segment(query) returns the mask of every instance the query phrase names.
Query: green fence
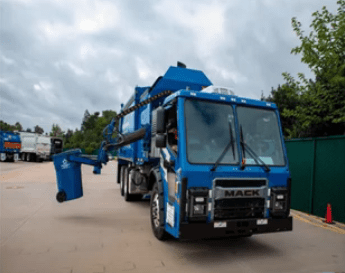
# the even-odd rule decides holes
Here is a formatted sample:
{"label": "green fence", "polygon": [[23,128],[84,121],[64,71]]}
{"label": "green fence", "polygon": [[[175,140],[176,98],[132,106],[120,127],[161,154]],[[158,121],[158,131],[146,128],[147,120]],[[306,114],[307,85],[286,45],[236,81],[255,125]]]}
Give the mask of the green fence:
{"label": "green fence", "polygon": [[335,221],[345,222],[345,136],[335,136],[333,137],[320,138],[298,139],[290,140],[285,142],[288,156],[292,180],[291,197],[291,208],[302,211],[322,217],[325,217],[327,203],[332,203],[332,214]]}

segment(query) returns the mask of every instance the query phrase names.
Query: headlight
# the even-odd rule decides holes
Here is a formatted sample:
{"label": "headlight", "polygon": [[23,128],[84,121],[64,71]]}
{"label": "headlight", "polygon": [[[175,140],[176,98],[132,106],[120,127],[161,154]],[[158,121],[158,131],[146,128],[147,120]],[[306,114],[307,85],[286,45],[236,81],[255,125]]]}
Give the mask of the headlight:
{"label": "headlight", "polygon": [[274,204],[274,209],[276,210],[280,210],[284,209],[284,204],[282,202],[276,201]]}
{"label": "headlight", "polygon": [[288,189],[284,187],[273,187],[275,188],[271,188],[271,203],[270,212],[273,217],[276,216],[284,216],[286,213],[288,209]]}
{"label": "headlight", "polygon": [[208,195],[209,189],[205,188],[190,188],[188,191],[188,197],[189,217],[190,221],[206,221],[208,210],[207,212],[208,199]]}
{"label": "headlight", "polygon": [[205,205],[203,205],[197,204],[199,205],[194,205],[193,211],[193,215],[204,215],[205,213]]}

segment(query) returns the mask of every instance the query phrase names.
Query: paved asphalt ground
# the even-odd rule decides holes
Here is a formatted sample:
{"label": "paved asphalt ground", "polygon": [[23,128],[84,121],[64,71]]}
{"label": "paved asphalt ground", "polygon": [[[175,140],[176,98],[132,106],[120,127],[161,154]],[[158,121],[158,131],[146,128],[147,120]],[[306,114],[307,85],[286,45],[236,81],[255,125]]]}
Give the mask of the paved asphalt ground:
{"label": "paved asphalt ground", "polygon": [[83,178],[84,198],[60,204],[55,200],[56,190],[55,170],[52,162],[38,163],[16,162],[18,163],[0,163],[1,173],[1,233],[0,272],[5,273],[56,272],[60,273],[141,272],[247,272],[345,272],[345,231],[337,228],[326,229],[322,224],[314,224],[299,214],[294,220],[293,231],[272,234],[256,235],[249,238],[185,241],[169,240],[161,243],[152,235],[149,217],[149,201],[144,201],[129,203],[124,201],[119,192],[119,185],[115,183],[116,162],[111,162],[102,170],[102,174],[97,176],[92,174],[92,166],[82,166]]}

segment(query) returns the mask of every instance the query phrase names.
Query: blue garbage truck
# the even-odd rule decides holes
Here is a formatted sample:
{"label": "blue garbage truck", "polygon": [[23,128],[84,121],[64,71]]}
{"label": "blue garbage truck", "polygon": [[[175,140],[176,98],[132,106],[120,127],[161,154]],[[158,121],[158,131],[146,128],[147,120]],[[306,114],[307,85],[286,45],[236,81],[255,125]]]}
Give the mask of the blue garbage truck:
{"label": "blue garbage truck", "polygon": [[176,67],[172,66],[150,86],[136,87],[132,96],[126,104],[121,105],[121,113],[103,130],[104,140],[101,145],[97,159],[93,159],[81,154],[80,150],[71,151],[54,156],[58,187],[57,200],[61,202],[81,197],[83,193],[80,172],[80,163],[94,165],[94,173],[99,174],[103,164],[108,162],[107,153],[116,149],[118,154],[116,179],[120,186],[120,192],[126,201],[140,200],[144,196],[150,195],[150,215],[153,234],[157,239],[162,240],[170,236],[182,239],[192,239],[229,236],[249,236],[257,234],[292,230],[292,219],[290,212],[291,179],[278,109],[274,103],[266,102],[237,96],[228,88],[214,86],[202,71],[186,68],[185,64],[179,63]]}
{"label": "blue garbage truck", "polygon": [[0,131],[0,160],[3,162],[7,161],[10,162],[14,162],[18,161],[21,147],[21,141],[20,136],[18,132],[2,131]]}

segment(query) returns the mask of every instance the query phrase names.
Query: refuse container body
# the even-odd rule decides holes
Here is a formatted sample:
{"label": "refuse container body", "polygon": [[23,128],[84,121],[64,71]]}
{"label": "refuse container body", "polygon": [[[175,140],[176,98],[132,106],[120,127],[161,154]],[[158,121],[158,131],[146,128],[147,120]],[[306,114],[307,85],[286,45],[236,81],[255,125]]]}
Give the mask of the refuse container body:
{"label": "refuse container body", "polygon": [[68,159],[69,155],[78,156],[82,154],[80,149],[76,149],[74,150],[70,150],[62,153],[56,154],[53,157],[55,169],[56,171],[58,192],[56,198],[58,202],[62,202],[79,198],[83,196],[82,182],[81,175],[81,163],[77,162],[69,161]]}

